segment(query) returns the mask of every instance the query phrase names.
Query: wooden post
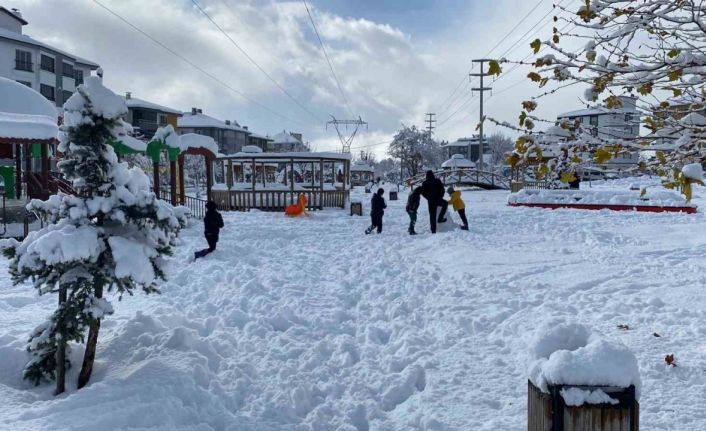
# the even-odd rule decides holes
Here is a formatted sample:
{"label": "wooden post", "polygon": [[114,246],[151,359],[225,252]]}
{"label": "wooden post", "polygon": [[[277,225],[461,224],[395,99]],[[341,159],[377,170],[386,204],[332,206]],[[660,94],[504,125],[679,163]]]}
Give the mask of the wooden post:
{"label": "wooden post", "polygon": [[31,198],[36,197],[31,195],[30,188],[30,176],[32,175],[31,166],[31,148],[29,145],[25,147],[25,179],[27,190],[27,196]]}
{"label": "wooden post", "polygon": [[184,168],[184,155],[180,154],[178,158],[179,180],[179,186],[180,204],[183,205],[185,204],[185,191]]}
{"label": "wooden post", "polygon": [[159,162],[154,162],[153,160],[153,189],[155,194],[157,198],[160,198],[160,180],[159,169],[160,165]]}
{"label": "wooden post", "polygon": [[291,196],[293,203],[295,202],[294,189],[294,163],[293,158],[290,158],[290,182]]}
{"label": "wooden post", "polygon": [[263,187],[264,188],[266,188],[266,173],[265,164],[264,160],[261,164],[262,179]]}
{"label": "wooden post", "polygon": [[[58,347],[56,355],[56,386],[55,395],[59,395],[65,391],[66,353],[66,343],[64,335],[64,323],[61,321],[61,328],[59,332],[62,336],[58,343]],[[59,308],[63,307],[67,300],[67,288],[63,285],[59,290]]]}
{"label": "wooden post", "polygon": [[256,165],[255,158],[253,158],[251,164],[251,174],[252,190],[255,191],[256,187]]}
{"label": "wooden post", "polygon": [[20,199],[22,190],[22,171],[21,160],[22,146],[18,144],[15,144],[15,170],[16,168],[15,177],[16,177],[15,186],[16,191],[15,196],[16,199]]}
{"label": "wooden post", "polygon": [[177,175],[176,160],[170,160],[170,199],[172,205],[177,205]]}
{"label": "wooden post", "polygon": [[[41,158],[41,170],[42,190],[42,194],[49,193],[49,184],[48,186],[49,178],[49,167],[48,148],[48,144],[40,144]],[[42,198],[45,198],[43,195]]]}
{"label": "wooden post", "polygon": [[229,160],[230,176],[230,183],[228,186],[229,189],[233,187],[237,179],[235,175],[233,163],[233,160],[231,159],[227,159]]}
{"label": "wooden post", "polygon": [[212,197],[211,196],[213,180],[212,175],[212,166],[213,160],[209,157],[205,157],[206,163],[206,173],[207,195],[207,200],[211,201]]}
{"label": "wooden post", "polygon": [[287,177],[287,165],[285,161],[284,166],[284,176],[283,174],[284,181],[284,185],[286,186],[288,182]]}
{"label": "wooden post", "polygon": [[323,202],[324,194],[324,160],[320,158],[320,168],[319,173],[320,177],[319,179],[320,187],[320,191],[319,196],[320,194],[319,208],[322,209],[324,208],[324,200]]}

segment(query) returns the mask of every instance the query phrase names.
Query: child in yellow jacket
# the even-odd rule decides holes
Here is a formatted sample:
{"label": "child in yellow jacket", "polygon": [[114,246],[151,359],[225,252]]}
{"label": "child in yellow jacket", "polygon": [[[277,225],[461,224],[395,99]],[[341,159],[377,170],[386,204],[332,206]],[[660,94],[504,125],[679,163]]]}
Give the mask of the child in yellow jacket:
{"label": "child in yellow jacket", "polygon": [[465,213],[465,204],[461,197],[461,191],[454,190],[453,186],[448,186],[447,192],[450,196],[448,203],[452,206],[455,211],[457,211],[463,223],[461,230],[469,230],[468,222]]}

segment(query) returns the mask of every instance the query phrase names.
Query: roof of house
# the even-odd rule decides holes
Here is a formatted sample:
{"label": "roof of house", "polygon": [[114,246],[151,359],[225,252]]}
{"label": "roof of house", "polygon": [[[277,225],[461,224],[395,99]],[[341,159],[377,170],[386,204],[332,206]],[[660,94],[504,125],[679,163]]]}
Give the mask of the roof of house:
{"label": "roof of house", "polygon": [[368,164],[368,162],[364,160],[357,160],[351,164],[350,169],[351,172],[374,172],[374,168]]}
{"label": "roof of house", "polygon": [[273,141],[273,138],[263,135],[256,133],[250,132],[250,137],[252,138],[256,138],[265,140],[269,141]]}
{"label": "roof of house", "polygon": [[441,164],[441,168],[475,168],[477,164],[467,159],[460,154],[454,154],[450,159]]}
{"label": "roof of house", "polygon": [[633,109],[624,107],[620,108],[609,109],[604,107],[593,107],[589,108],[581,109],[579,110],[569,111],[558,115],[557,118],[592,116],[593,115],[620,114],[636,113],[637,111]]}
{"label": "roof of house", "polygon": [[[471,137],[465,137],[459,138],[453,142],[448,142],[441,145],[441,147],[466,147],[470,145],[479,145],[480,140],[478,136]],[[487,138],[484,137],[484,141],[485,141],[487,145]]]}
{"label": "roof of house", "polygon": [[20,15],[16,14],[2,6],[0,6],[0,12],[3,12],[20,22],[23,25],[27,25],[28,23],[27,21],[23,19]]}
{"label": "roof of house", "polygon": [[275,135],[270,138],[273,142],[274,145],[293,144],[303,144],[300,140],[283,130],[282,132]]}
{"label": "roof of house", "polygon": [[226,124],[226,122],[207,115],[202,113],[198,113],[194,114],[190,112],[184,112],[182,116],[178,118],[178,127],[185,128],[210,128],[227,129],[239,131],[250,134],[249,131],[237,125],[237,123]]}
{"label": "roof of house", "polygon": [[0,77],[0,93],[4,95],[0,99],[0,138],[10,138],[30,140],[45,140],[56,139],[59,131],[57,117],[57,112],[54,105],[38,92],[24,85],[8,79]]}
{"label": "roof of house", "polygon": [[0,29],[0,38],[3,38],[25,43],[43,48],[47,50],[53,51],[68,57],[78,63],[86,65],[94,69],[98,68],[100,66],[93,62],[74,55],[61,50],[25,35],[1,28]]}
{"label": "roof of house", "polygon": [[124,96],[120,96],[125,99],[128,108],[138,108],[149,109],[172,114],[181,115],[183,114],[181,110],[171,108],[141,99],[131,96],[129,99]]}

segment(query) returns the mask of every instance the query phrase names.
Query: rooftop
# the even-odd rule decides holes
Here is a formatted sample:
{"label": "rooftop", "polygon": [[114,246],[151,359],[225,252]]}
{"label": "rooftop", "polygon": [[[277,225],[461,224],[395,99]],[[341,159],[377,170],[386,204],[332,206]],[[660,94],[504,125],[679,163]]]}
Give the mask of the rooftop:
{"label": "rooftop", "polygon": [[32,38],[31,37],[2,28],[0,28],[0,39],[7,39],[25,43],[43,48],[50,51],[53,51],[74,60],[74,62],[89,66],[93,69],[99,68],[98,64],[93,62],[66,52]]}
{"label": "rooftop", "polygon": [[227,125],[226,121],[220,120],[202,113],[202,112],[193,113],[193,112],[184,112],[182,117],[178,118],[178,127],[185,128],[213,128],[234,130],[250,134],[249,131],[233,122]]}
{"label": "rooftop", "polygon": [[283,130],[282,132],[275,135],[270,138],[273,142],[273,144],[277,145],[288,144],[303,144],[300,140]]}
{"label": "rooftop", "polygon": [[138,108],[149,109],[162,112],[169,113],[177,115],[182,115],[182,111],[161,105],[131,96],[129,98],[125,96],[121,96],[126,101],[126,105],[130,108]]}

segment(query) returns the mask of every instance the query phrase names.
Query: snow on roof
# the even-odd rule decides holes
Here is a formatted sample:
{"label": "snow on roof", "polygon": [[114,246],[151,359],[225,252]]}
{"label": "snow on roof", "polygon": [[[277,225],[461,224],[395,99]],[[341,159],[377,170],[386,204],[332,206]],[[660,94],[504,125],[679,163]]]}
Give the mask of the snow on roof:
{"label": "snow on roof", "polygon": [[59,133],[56,108],[44,96],[32,89],[15,81],[0,77],[0,118],[0,137],[6,138],[29,139],[55,139]]}
{"label": "snow on roof", "polygon": [[[470,145],[479,145],[480,140],[478,136],[471,137],[465,137],[459,138],[453,142],[448,142],[441,145],[441,147],[467,147]],[[485,136],[484,140],[487,144],[487,139]]]}
{"label": "snow on roof", "polygon": [[545,131],[541,134],[540,140],[546,143],[554,143],[558,142],[562,139],[570,138],[571,132],[558,126],[551,126]]}
{"label": "snow on roof", "polygon": [[595,115],[618,114],[637,113],[634,109],[624,107],[618,108],[610,109],[603,107],[592,107],[583,109],[565,112],[557,116],[557,118],[568,118],[588,116]]}
{"label": "snow on roof", "polygon": [[93,62],[66,52],[44,43],[25,35],[1,28],[0,29],[0,39],[4,38],[33,45],[51,51],[67,56],[71,60],[89,66],[93,69],[99,68],[99,65]]}
{"label": "snow on roof", "polygon": [[256,133],[250,132],[250,137],[252,138],[256,138],[265,140],[269,141],[273,141],[273,139],[268,136],[263,135]]}
{"label": "snow on roof", "polygon": [[303,144],[300,140],[283,130],[282,132],[277,134],[270,138],[273,142],[274,145],[293,144]]}
{"label": "snow on roof", "polygon": [[182,115],[182,111],[161,105],[131,96],[129,99],[124,96],[120,96],[126,101],[126,105],[130,108],[138,108],[149,109],[178,115]]}
{"label": "snow on roof", "polygon": [[178,118],[178,127],[185,128],[213,128],[234,130],[249,133],[247,130],[237,125],[237,123],[226,124],[226,122],[202,113],[198,113],[194,114],[190,112],[184,112],[182,116]]}
{"label": "snow on roof", "polygon": [[351,164],[350,171],[353,172],[374,172],[374,168],[368,164],[368,162],[364,160],[357,160]]}
{"label": "snow on roof", "polygon": [[239,158],[246,159],[251,159],[254,157],[257,159],[271,159],[288,162],[290,159],[299,160],[316,160],[320,159],[339,160],[351,160],[351,154],[347,153],[325,152],[273,152],[253,153],[239,152],[233,154],[225,155],[219,154],[218,159],[235,159]]}
{"label": "snow on roof", "polygon": [[441,168],[475,168],[477,164],[467,159],[461,154],[454,154],[450,159],[441,164]]}
{"label": "snow on roof", "polygon": [[211,151],[214,155],[218,155],[218,146],[214,139],[208,136],[192,133],[180,135],[181,143],[181,148],[185,151],[189,148],[203,148]]}
{"label": "snow on roof", "polygon": [[14,13],[11,11],[2,6],[0,6],[0,12],[3,12],[20,22],[23,25],[28,25],[28,22],[22,18],[19,14],[19,11],[18,13]]}
{"label": "snow on roof", "polygon": [[683,124],[687,126],[706,126],[706,117],[703,115],[695,112],[691,112],[679,120]]}
{"label": "snow on roof", "polygon": [[243,146],[241,151],[245,153],[261,153],[263,152],[261,148],[254,145],[245,145],[247,146]]}

